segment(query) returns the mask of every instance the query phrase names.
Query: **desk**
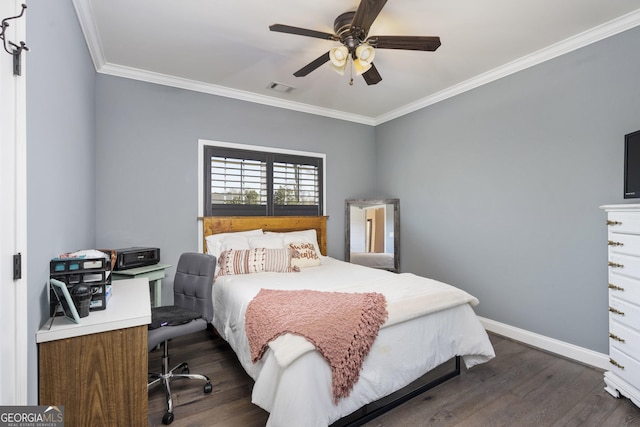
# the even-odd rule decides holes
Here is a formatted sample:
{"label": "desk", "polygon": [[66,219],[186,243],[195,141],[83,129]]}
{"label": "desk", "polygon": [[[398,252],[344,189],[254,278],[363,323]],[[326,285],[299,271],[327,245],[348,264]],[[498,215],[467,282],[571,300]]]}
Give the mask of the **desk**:
{"label": "desk", "polygon": [[64,317],[55,317],[49,330],[50,319],[36,334],[39,356],[39,405],[64,405],[65,426],[148,426],[147,372],[148,368],[147,339],[147,326],[151,321],[151,306],[140,302],[150,300],[148,280],[141,278],[117,281],[112,284],[112,295],[105,310],[92,312],[77,324]]}
{"label": "desk", "polygon": [[136,278],[147,278],[150,284],[153,284],[154,289],[153,294],[153,306],[156,307],[161,305],[162,288],[161,284],[162,280],[165,276],[165,270],[172,266],[171,265],[165,264],[156,264],[154,265],[146,266],[129,269],[112,271],[112,280],[118,280]]}

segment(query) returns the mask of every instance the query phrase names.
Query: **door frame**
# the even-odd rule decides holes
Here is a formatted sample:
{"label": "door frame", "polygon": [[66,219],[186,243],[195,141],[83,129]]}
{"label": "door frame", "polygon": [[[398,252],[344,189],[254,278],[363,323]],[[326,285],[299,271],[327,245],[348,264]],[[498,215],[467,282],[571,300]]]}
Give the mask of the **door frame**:
{"label": "door frame", "polygon": [[[0,53],[0,102],[2,102],[0,121],[2,152],[12,154],[3,159],[0,166],[9,170],[6,186],[0,188],[0,196],[3,200],[1,217],[8,221],[1,225],[5,244],[2,251],[2,263],[0,282],[2,288],[3,306],[11,306],[13,310],[4,310],[8,315],[2,317],[3,329],[10,332],[3,345],[10,348],[3,353],[2,367],[6,380],[0,382],[2,400],[1,405],[26,405],[28,398],[28,332],[27,300],[28,296],[27,282],[27,185],[26,130],[26,55],[22,55],[22,71],[20,76],[13,76],[13,58],[2,49]],[[26,20],[24,16],[18,19],[10,21],[10,25],[6,30],[5,38],[15,42],[24,41],[26,33]],[[22,8],[22,1],[10,0],[0,5],[1,19],[19,15]],[[14,281],[11,254],[20,253],[22,261],[20,278]]]}

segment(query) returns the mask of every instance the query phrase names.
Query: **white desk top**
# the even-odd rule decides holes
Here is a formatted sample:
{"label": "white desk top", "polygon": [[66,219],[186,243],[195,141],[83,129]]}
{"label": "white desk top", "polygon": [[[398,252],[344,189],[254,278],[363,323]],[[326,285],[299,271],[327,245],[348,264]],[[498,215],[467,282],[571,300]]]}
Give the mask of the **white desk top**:
{"label": "white desk top", "polygon": [[51,319],[47,320],[36,334],[36,342],[40,343],[126,328],[149,324],[151,320],[150,296],[148,279],[144,278],[112,281],[112,294],[105,310],[91,311],[89,315],[80,319],[80,324],[75,323],[63,316],[55,317],[50,329]]}

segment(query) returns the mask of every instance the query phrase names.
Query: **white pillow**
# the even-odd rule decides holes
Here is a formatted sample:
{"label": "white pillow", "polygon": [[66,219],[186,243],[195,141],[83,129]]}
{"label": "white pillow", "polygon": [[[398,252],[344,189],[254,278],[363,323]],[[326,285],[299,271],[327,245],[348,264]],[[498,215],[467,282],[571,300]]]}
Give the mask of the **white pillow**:
{"label": "white pillow", "polygon": [[[223,233],[206,236],[205,238],[207,246],[207,253],[216,257],[219,258],[220,254],[223,250],[233,249],[250,249],[248,242],[248,238],[251,236],[262,236],[263,234],[262,229],[257,229],[248,231]],[[230,240],[226,243],[227,249],[222,249],[226,239]]]}
{"label": "white pillow", "polygon": [[232,249],[235,250],[246,250],[251,249],[249,242],[250,237],[245,235],[230,235],[232,236],[227,236],[220,242],[220,246],[221,252],[227,251]]}
{"label": "white pillow", "polygon": [[265,235],[253,237],[253,236],[248,238],[248,242],[251,249],[259,248],[274,249],[285,249],[284,241],[283,237],[279,235],[275,234],[265,234]]}
{"label": "white pillow", "polygon": [[265,232],[265,235],[271,235],[273,234],[282,236],[284,240],[284,245],[287,246],[292,243],[313,243],[316,253],[319,257],[322,256],[318,243],[315,229],[308,229],[299,231],[278,233],[272,232]]}

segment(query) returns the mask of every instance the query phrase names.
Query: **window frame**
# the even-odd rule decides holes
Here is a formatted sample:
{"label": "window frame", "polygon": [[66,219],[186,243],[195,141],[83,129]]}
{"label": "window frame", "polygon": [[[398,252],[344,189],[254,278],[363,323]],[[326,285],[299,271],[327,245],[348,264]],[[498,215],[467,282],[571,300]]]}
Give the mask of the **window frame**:
{"label": "window frame", "polygon": [[[326,154],[322,153],[310,152],[244,144],[205,140],[199,140],[198,157],[199,178],[198,183],[198,216],[208,216],[206,205],[211,203],[211,194],[207,198],[206,192],[209,187],[205,181],[211,179],[209,170],[205,164],[208,160],[207,151],[212,147],[230,151],[241,150],[273,158],[277,161],[283,161],[289,156],[316,159],[322,163],[318,170],[320,187],[319,192],[319,208],[314,207],[314,215],[325,215],[326,209]],[[275,209],[272,204],[267,203],[266,211],[261,204],[257,209],[252,209],[252,205],[244,205],[239,209],[233,205],[219,205],[221,212],[213,214],[220,216],[233,215],[280,216],[311,215],[308,209],[304,209],[304,205],[298,205]],[[268,171],[268,199],[273,197],[273,178]]]}

